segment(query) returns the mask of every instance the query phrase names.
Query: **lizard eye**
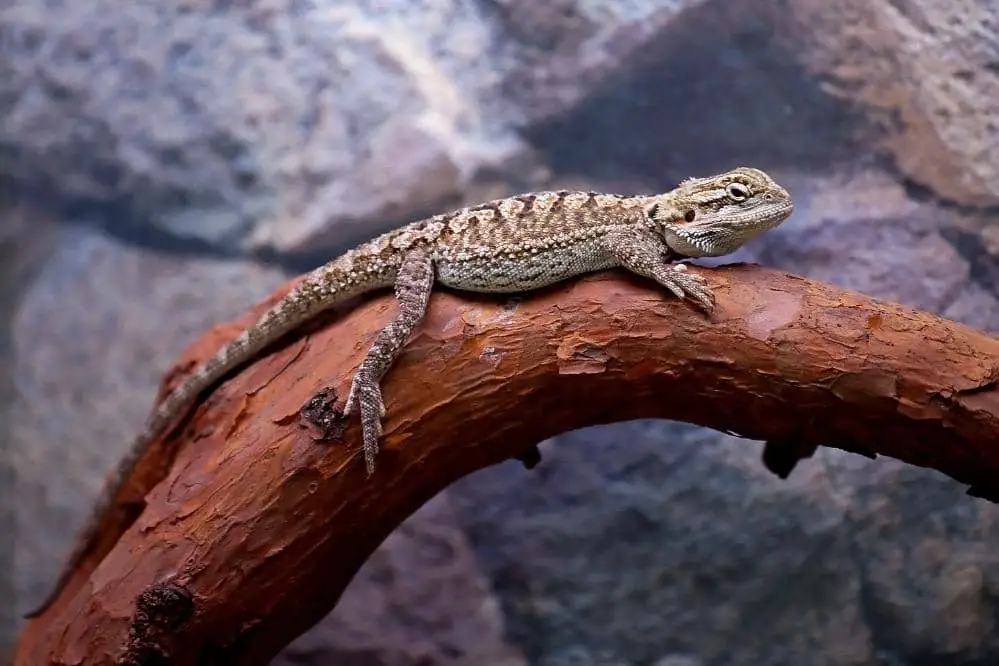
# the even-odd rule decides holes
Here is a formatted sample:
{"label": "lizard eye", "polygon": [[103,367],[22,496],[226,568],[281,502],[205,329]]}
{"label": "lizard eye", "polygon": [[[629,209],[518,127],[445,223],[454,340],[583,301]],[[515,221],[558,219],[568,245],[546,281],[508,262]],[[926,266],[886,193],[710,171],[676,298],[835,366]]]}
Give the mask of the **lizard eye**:
{"label": "lizard eye", "polygon": [[737,182],[733,182],[726,187],[726,191],[729,197],[738,202],[744,201],[751,196],[750,190],[744,185]]}
{"label": "lizard eye", "polygon": [[694,221],[695,217],[696,217],[696,213],[694,209],[691,209],[686,212],[684,216],[684,220],[689,223]]}

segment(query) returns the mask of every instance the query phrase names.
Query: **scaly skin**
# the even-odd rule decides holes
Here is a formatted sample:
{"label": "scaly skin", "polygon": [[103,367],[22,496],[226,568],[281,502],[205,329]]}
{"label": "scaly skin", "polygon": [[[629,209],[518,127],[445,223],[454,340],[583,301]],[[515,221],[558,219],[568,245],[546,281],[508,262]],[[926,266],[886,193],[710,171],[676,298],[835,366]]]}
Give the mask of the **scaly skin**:
{"label": "scaly skin", "polygon": [[401,353],[408,338],[423,319],[434,282],[459,290],[495,293],[526,292],[583,274],[619,266],[654,280],[679,298],[689,297],[707,312],[713,308],[713,297],[703,278],[676,261],[682,259],[729,254],[757,235],[780,224],[794,210],[790,195],[762,171],[744,166],[710,178],[686,180],[669,193],[631,196],[582,192],[536,192],[493,201],[418,221],[380,236],[318,268],[252,326],[203,365],[158,406],[106,484],[51,593],[28,617],[37,617],[55,600],[84,556],[93,548],[102,518],[149,444],[179,423],[201,395],[234,370],[248,363],[274,342],[340,302],[371,291],[393,286],[400,307],[396,317],[379,333],[355,375],[344,408],[345,417],[359,409],[367,473],[372,475],[385,411],[379,383]]}

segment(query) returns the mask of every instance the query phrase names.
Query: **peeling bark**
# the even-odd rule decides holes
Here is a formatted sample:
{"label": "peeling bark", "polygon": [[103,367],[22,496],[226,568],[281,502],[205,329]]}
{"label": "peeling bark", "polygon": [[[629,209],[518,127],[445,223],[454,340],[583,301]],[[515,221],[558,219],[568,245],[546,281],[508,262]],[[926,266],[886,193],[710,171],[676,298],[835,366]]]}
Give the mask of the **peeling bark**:
{"label": "peeling bark", "polygon": [[[976,330],[921,312],[772,270],[742,265],[705,270],[719,303],[711,320],[644,280],[608,272],[517,299],[437,292],[426,319],[383,384],[388,412],[377,473],[366,477],[356,419],[336,442],[335,413],[349,387],[352,370],[396,307],[387,293],[322,322],[225,382],[203,402],[187,423],[147,454],[103,529],[101,551],[88,558],[63,596],[22,633],[15,664],[167,663],[265,664],[284,646],[330,611],[358,568],[389,533],[422,504],[463,475],[514,457],[531,463],[534,444],[558,433],[589,425],[652,417],[685,421],[767,442],[766,464],[781,476],[820,445],[891,457],[946,473],[981,496],[999,497],[999,340]],[[288,289],[289,285],[238,323],[211,331],[185,354],[184,365],[206,359]]]}

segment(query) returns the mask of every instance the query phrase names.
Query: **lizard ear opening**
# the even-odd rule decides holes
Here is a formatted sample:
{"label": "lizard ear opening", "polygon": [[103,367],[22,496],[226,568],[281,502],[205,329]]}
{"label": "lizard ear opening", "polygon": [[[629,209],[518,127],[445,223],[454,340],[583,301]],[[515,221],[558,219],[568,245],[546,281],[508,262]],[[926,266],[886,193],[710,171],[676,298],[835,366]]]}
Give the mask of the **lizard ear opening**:
{"label": "lizard ear opening", "polygon": [[648,219],[652,221],[657,221],[657,213],[659,212],[660,204],[656,201],[645,207],[645,214]]}

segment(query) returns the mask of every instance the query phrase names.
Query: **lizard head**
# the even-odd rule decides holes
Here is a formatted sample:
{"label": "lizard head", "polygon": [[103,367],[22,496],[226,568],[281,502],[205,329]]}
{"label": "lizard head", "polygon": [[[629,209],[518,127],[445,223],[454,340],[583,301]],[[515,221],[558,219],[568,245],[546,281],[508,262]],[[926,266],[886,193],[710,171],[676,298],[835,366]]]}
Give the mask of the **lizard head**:
{"label": "lizard head", "polygon": [[793,212],[793,203],[788,192],[763,171],[748,167],[741,167],[713,177],[687,179],[671,192],[649,198],[644,208],[646,217],[663,236],[671,250],[688,257],[722,256],[732,252],[757,235],[780,224]]}

